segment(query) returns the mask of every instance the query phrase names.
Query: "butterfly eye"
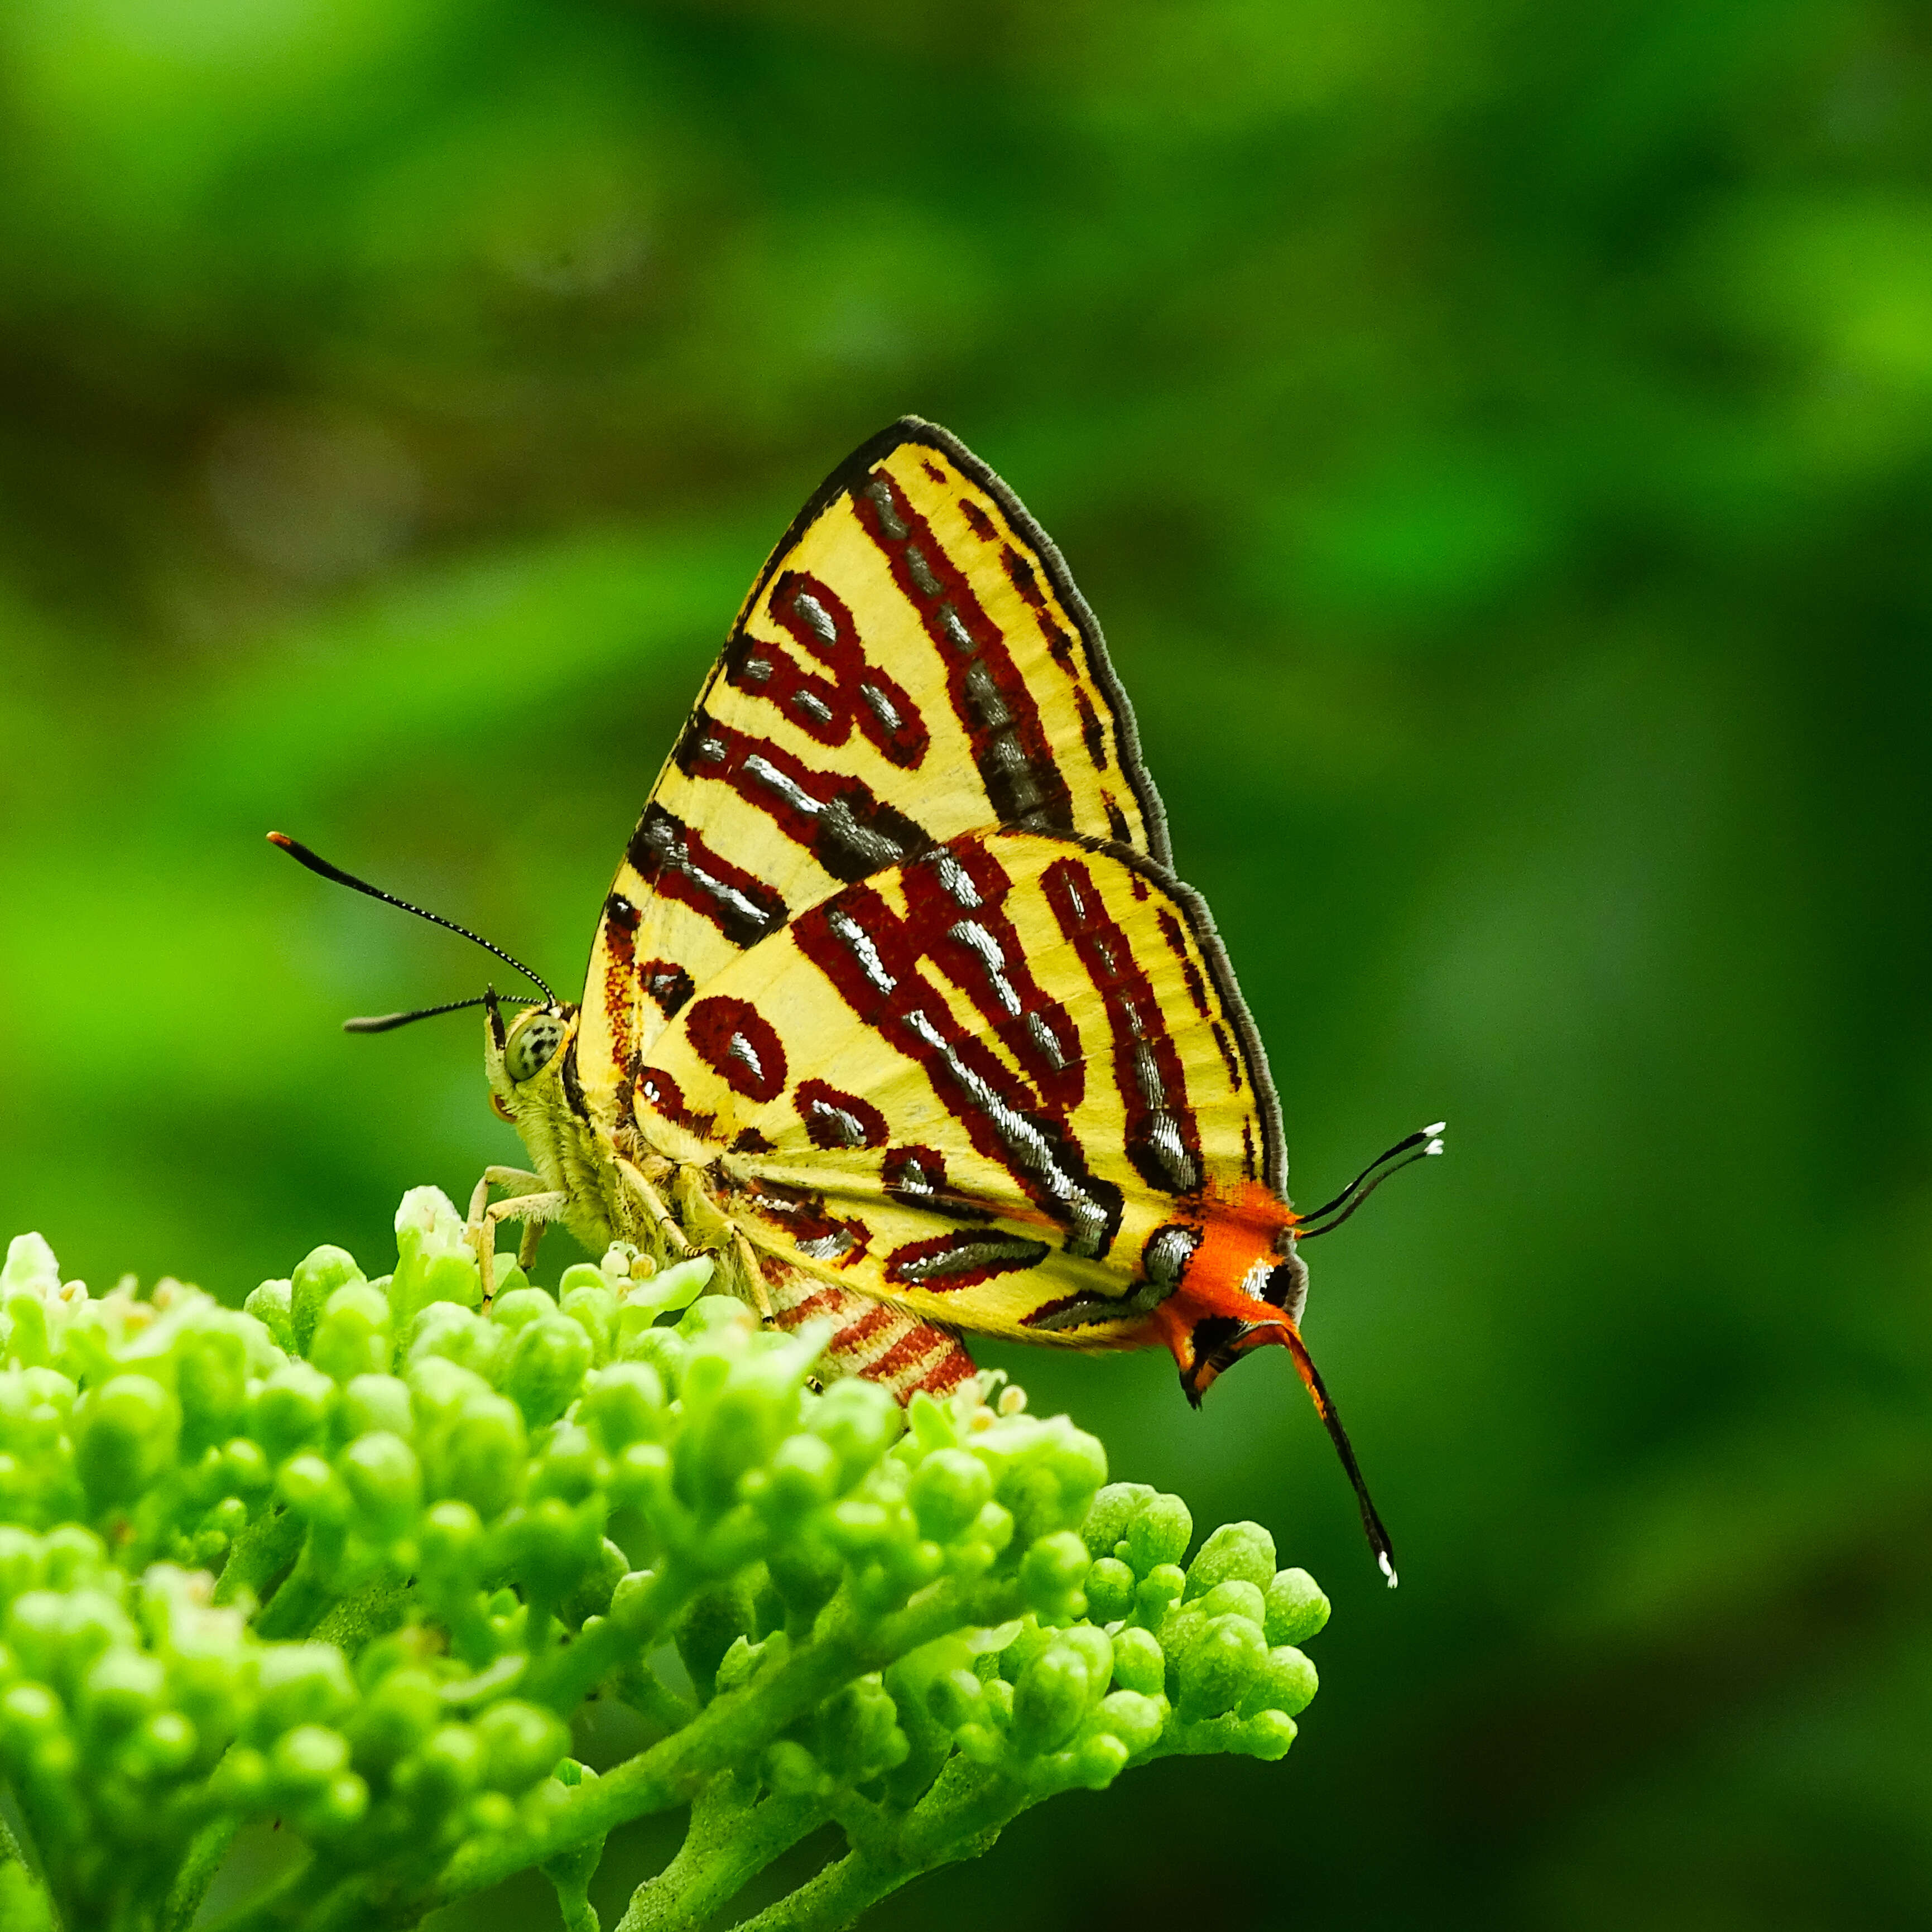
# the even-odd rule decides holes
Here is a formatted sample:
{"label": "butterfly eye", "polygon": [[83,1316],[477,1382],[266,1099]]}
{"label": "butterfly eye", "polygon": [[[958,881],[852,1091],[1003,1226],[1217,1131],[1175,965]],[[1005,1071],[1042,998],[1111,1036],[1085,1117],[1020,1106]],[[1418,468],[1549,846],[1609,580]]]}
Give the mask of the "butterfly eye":
{"label": "butterfly eye", "polygon": [[512,1082],[520,1083],[530,1079],[550,1063],[565,1036],[565,1023],[556,1015],[540,1012],[530,1016],[512,1034],[505,1052],[504,1068]]}

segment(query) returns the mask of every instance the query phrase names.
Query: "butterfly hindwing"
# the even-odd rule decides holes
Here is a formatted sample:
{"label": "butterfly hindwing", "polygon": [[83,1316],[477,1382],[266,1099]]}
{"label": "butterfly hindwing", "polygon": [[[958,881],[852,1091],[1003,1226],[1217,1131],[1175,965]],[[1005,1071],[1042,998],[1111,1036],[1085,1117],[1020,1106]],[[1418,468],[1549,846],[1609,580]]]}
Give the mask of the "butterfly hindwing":
{"label": "butterfly hindwing", "polygon": [[1204,908],[1161,866],[1124,847],[1010,830],[962,835],[821,899],[710,980],[658,1037],[636,1083],[636,1123],[647,1142],[686,1136],[720,1156],[711,1170],[718,1200],[758,1248],[806,1273],[938,1321],[986,1332],[1095,1344],[1120,1338],[1172,1286],[1199,1233],[1190,1212],[1279,1186],[1281,1151],[1271,1084]]}
{"label": "butterfly hindwing", "polygon": [[640,818],[604,909],[586,982],[577,1070],[595,1117],[609,1121],[622,1112],[627,1080],[698,988],[828,896],[964,832],[1004,825],[1109,840],[1165,863],[1168,846],[1160,805],[1142,765],[1131,710],[1112,673],[1098,628],[1052,544],[1003,483],[942,429],[907,418],[858,451],[822,485],[765,566]]}

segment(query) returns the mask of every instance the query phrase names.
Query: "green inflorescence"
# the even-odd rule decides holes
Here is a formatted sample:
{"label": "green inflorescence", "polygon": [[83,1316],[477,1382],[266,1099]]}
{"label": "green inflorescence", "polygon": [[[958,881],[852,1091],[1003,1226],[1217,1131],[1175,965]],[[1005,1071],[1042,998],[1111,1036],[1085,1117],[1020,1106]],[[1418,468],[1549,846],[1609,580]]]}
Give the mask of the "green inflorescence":
{"label": "green inflorescence", "polygon": [[[394,1273],[371,1282],[345,1252],[324,1247],[236,1310],[178,1282],[92,1297],[31,1234],[11,1244],[0,1292],[0,1760],[14,1823],[0,1822],[0,1926],[122,1932],[341,1932],[411,1926],[440,1906],[535,1865],[553,1882],[568,1932],[598,1928],[588,1893],[608,1832],[643,1814],[689,1806],[682,1849],[631,1898],[620,1932],[693,1927],[716,1917],[770,1861],[831,1820],[848,1850],[750,1925],[836,1928],[920,1872],[985,1850],[1013,1816],[1058,1791],[1104,1787],[1131,1765],[1174,1753],[1283,1754],[1316,1680],[1298,1646],[1326,1622],[1327,1600],[1253,1523],[1218,1528],[1184,1567],[1192,1525],[1179,1498],[1107,1479],[1102,1445],[1068,1422],[964,1395],[901,1408],[867,1382],[813,1382],[824,1332],[764,1330],[739,1301],[708,1294],[704,1257],[653,1273],[627,1248],[566,1269],[554,1294],[512,1272],[487,1314],[459,1216],[428,1189],[404,1198]],[[250,1898],[202,1912],[237,1832],[273,1820],[298,1849]],[[593,1700],[626,1713],[635,1748],[595,1772],[572,1754]]]}

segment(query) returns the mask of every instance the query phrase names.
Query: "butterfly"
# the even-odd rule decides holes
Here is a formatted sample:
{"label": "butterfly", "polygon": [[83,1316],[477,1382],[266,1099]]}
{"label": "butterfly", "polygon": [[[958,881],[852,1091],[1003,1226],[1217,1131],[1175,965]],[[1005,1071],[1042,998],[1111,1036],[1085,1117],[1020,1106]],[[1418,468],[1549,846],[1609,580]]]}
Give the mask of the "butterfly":
{"label": "butterfly", "polygon": [[[1099,627],[1054,548],[1003,481],[943,428],[908,416],[859,448],[816,490],[764,566],[646,804],[601,910],[582,1000],[572,1005],[500,947],[430,913],[524,973],[542,997],[496,995],[347,1024],[370,1031],[480,1004],[492,1103],[522,1137],[532,1168],[487,1169],[470,1216],[488,1292],[500,1222],[520,1221],[526,1266],[544,1223],[561,1220],[592,1252],[628,1240],[658,1259],[706,1250],[724,1286],[783,1328],[829,1317],[832,1363],[910,1396],[954,1390],[975,1372],[962,1332],[1084,1349],[1167,1346],[1192,1402],[1237,1358],[1264,1346],[1286,1348],[1340,1455],[1382,1570],[1395,1582],[1391,1550],[1342,1426],[1300,1334],[1308,1278],[1298,1244],[1339,1226],[1388,1174],[1442,1150],[1442,1123],[1406,1137],[1312,1214],[1290,1206],[1280,1109],[1263,1050],[1204,902],[1174,874],[1166,819]],[[422,914],[278,832],[273,841],[324,877]]]}

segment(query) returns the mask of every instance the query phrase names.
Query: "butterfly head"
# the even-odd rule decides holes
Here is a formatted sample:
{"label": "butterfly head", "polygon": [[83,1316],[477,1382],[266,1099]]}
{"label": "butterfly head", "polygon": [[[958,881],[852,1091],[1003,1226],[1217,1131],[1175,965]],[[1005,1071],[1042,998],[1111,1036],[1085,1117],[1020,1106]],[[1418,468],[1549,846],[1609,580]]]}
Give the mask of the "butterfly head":
{"label": "butterfly head", "polygon": [[493,990],[485,994],[485,1070],[494,1109],[502,1118],[519,1126],[569,1106],[569,1076],[579,1010],[554,1000],[530,1006],[506,1022],[501,1001]]}

